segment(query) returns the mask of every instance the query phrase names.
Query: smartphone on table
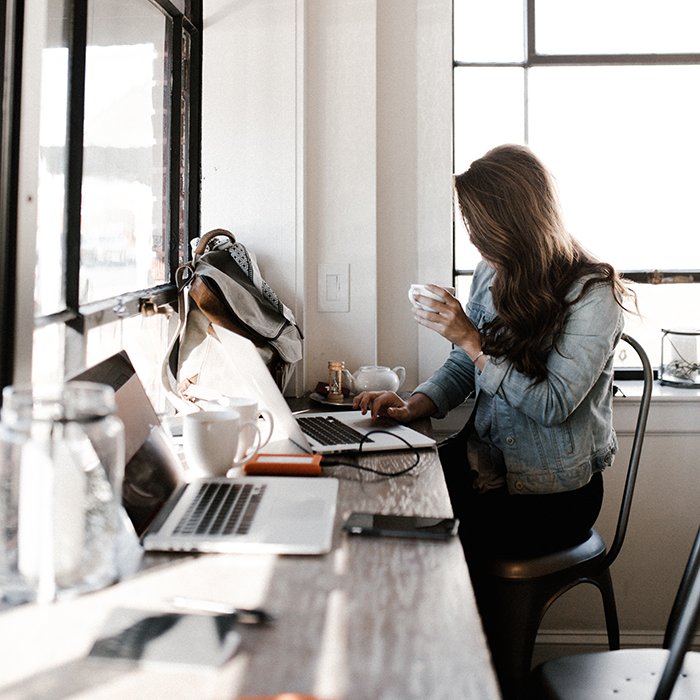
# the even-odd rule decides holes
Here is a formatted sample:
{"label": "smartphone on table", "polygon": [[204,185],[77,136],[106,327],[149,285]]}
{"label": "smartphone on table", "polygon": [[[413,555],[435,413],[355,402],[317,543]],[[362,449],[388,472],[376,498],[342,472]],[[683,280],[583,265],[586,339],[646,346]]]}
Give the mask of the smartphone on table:
{"label": "smartphone on table", "polygon": [[454,518],[449,518],[363,513],[356,512],[351,514],[343,525],[343,530],[353,535],[364,535],[380,537],[402,537],[439,540],[448,540],[455,536],[458,529],[459,521]]}

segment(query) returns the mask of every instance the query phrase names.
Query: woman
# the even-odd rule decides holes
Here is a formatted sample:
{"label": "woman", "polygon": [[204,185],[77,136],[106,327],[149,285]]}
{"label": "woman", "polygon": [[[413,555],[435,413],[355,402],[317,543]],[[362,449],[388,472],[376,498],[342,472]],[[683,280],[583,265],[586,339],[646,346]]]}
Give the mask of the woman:
{"label": "woman", "polygon": [[483,258],[475,270],[468,302],[464,310],[456,299],[440,287],[427,285],[442,301],[420,296],[416,299],[431,310],[413,309],[414,316],[420,324],[439,333],[455,345],[446,363],[405,400],[390,392],[361,393],[354,402],[363,412],[407,422],[423,416],[442,417],[473,392],[476,403],[469,422],[451,449],[440,453],[455,514],[461,520],[460,537],[470,560],[486,552],[527,556],[582,542],[601,509],[603,490],[601,473],[612,461],[618,446],[612,424],[612,386],[614,351],[623,329],[623,305],[630,294],[612,267],[593,258],[564,228],[553,182],[546,168],[528,148],[514,145],[497,146],[455,179],[456,196],[470,239]]}

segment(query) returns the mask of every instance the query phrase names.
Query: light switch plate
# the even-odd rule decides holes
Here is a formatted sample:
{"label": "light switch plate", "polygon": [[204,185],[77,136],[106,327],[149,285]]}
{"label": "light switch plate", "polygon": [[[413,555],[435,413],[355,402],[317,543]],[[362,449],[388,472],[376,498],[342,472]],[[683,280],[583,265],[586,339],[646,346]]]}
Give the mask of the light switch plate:
{"label": "light switch plate", "polygon": [[318,312],[339,313],[349,312],[349,264],[325,263],[318,263]]}

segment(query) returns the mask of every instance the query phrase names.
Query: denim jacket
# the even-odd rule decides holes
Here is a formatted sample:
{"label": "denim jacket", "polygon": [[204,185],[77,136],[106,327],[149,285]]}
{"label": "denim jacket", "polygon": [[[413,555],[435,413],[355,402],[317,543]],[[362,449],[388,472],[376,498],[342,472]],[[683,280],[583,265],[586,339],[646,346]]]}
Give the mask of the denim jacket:
{"label": "denim jacket", "polygon": [[[623,326],[623,313],[615,299],[610,285],[602,282],[591,287],[584,297],[570,307],[556,349],[549,353],[547,379],[539,384],[515,370],[509,360],[488,358],[483,371],[479,371],[461,348],[455,347],[442,367],[414,390],[431,398],[438,410],[434,417],[441,418],[475,392],[476,398],[483,391],[495,398],[501,448],[507,469],[506,481],[510,494],[541,494],[572,490],[586,485],[594,473],[603,470],[612,463],[618,443],[612,425],[612,392],[614,349],[620,338]],[[495,271],[482,261],[475,270],[469,300],[465,308],[468,316],[478,329],[497,315],[493,305],[490,288]],[[572,285],[568,298],[574,299],[579,293],[584,279]]]}

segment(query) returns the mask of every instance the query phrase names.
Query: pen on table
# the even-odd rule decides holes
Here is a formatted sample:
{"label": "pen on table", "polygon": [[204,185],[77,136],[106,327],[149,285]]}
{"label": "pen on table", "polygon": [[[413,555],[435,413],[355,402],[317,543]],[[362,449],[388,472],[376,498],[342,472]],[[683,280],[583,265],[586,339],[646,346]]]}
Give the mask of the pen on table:
{"label": "pen on table", "polygon": [[179,608],[223,614],[236,615],[239,621],[243,624],[259,624],[275,620],[274,616],[264,610],[258,608],[254,609],[242,609],[225,603],[181,597],[176,597],[171,600],[171,604]]}

